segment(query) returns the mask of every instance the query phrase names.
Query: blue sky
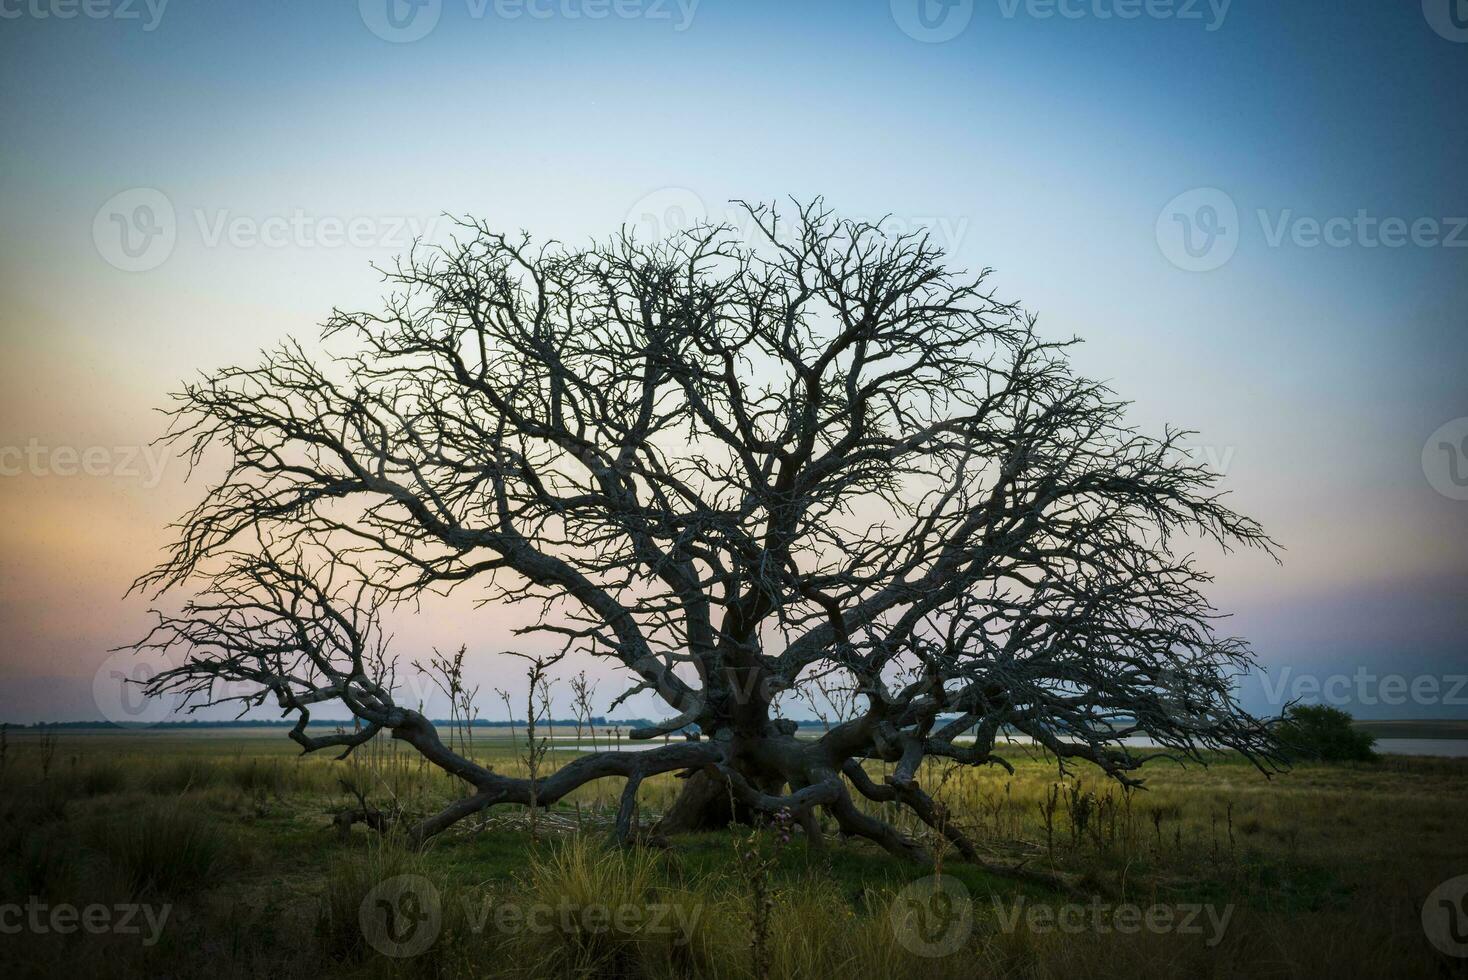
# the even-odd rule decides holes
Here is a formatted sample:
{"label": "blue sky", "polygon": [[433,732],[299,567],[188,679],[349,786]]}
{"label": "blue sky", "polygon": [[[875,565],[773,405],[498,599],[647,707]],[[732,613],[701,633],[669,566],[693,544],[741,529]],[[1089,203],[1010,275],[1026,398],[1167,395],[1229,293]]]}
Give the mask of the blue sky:
{"label": "blue sky", "polygon": [[[1344,0],[1338,3],[987,0],[917,9],[917,0],[771,3],[725,0],[437,0],[388,15],[387,1],[218,3],[123,0],[0,0],[0,208],[7,230],[0,242],[0,446],[106,448],[110,462],[77,477],[30,465],[0,479],[0,717],[93,717],[91,678],[142,621],[142,605],[118,597],[166,539],[163,528],[198,491],[176,466],[125,465],[122,451],[157,436],[163,394],[192,371],[243,359],[290,333],[307,337],[331,307],[372,303],[379,284],[370,269],[447,211],[572,240],[607,234],[623,222],[675,225],[683,213],[724,216],[728,199],[823,195],[842,212],[934,228],[961,266],[995,268],[993,284],[1037,313],[1044,331],[1085,338],[1077,363],[1133,401],[1139,425],[1196,428],[1198,454],[1224,468],[1238,507],[1259,518],[1287,549],[1281,567],[1254,556],[1212,557],[1218,603],[1281,676],[1448,678],[1468,674],[1468,502],[1433,488],[1448,460],[1428,439],[1468,414],[1468,4],[1453,19],[1448,0]],[[131,272],[107,229],[161,200],[172,213],[170,243]],[[459,609],[408,631],[412,642],[499,646],[498,627]],[[1468,715],[1467,692],[1394,704],[1354,693],[1347,707],[1365,716]],[[1277,699],[1253,679],[1244,694],[1261,711]]]}

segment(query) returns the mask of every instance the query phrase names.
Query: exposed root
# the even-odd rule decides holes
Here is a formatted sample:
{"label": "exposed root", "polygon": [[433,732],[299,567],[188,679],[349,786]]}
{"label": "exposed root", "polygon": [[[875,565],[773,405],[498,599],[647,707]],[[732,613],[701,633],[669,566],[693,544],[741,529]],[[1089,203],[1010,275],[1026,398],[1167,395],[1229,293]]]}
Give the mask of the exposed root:
{"label": "exposed root", "polygon": [[995,876],[1027,882],[1065,893],[1077,892],[1074,880],[1060,873],[1029,868],[1026,863],[1008,864],[986,858],[954,823],[945,807],[922,791],[915,782],[876,784],[856,760],[850,760],[843,767],[843,773],[863,796],[876,802],[902,802],[915,812],[923,822],[955,846],[964,860]]}

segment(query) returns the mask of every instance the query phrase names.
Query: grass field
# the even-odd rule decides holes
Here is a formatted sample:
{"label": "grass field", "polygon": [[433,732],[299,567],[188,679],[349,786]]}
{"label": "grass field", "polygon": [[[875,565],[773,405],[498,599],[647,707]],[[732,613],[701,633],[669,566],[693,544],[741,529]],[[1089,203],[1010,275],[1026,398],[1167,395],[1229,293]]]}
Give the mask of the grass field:
{"label": "grass field", "polygon": [[[524,810],[505,808],[416,849],[358,827],[342,837],[330,817],[349,802],[339,781],[350,780],[379,805],[426,813],[456,792],[446,779],[385,740],[346,762],[300,757],[280,732],[9,735],[0,764],[0,973],[6,976],[413,977],[1159,977],[1468,976],[1468,962],[1436,950],[1423,933],[1423,902],[1442,881],[1468,873],[1468,760],[1387,757],[1375,764],[1301,766],[1269,781],[1237,759],[1220,756],[1207,768],[1149,767],[1148,790],[1126,794],[1084,769],[1061,783],[1051,761],[1019,757],[1014,777],[999,769],[923,775],[994,862],[1058,876],[1063,885],[987,873],[939,851],[936,870],[907,864],[830,831],[818,849],[799,832],[731,830],[675,840],[671,848],[610,849],[603,843],[621,784],[587,785],[530,827]],[[517,746],[503,733],[475,733],[473,755],[507,773],[519,768]],[[640,822],[647,827],[679,786],[671,775],[644,782]],[[554,750],[549,765],[572,758],[568,747]]]}

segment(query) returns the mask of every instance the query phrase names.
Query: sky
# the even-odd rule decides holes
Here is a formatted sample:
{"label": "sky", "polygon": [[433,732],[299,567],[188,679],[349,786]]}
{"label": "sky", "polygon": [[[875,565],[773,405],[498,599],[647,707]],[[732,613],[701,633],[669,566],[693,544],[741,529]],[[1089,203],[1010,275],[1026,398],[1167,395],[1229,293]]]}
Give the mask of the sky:
{"label": "sky", "polygon": [[[1195,454],[1223,471],[1236,508],[1260,520],[1284,548],[1279,565],[1259,554],[1203,555],[1217,579],[1210,595],[1268,670],[1240,679],[1245,705],[1268,714],[1293,696],[1336,704],[1362,717],[1468,717],[1468,64],[1468,5],[1461,0],[1342,0],[1329,4],[1260,0],[434,0],[0,0],[0,337],[0,721],[26,723],[116,716],[106,679],[131,668],[110,650],[140,634],[148,602],[123,595],[204,485],[155,446],[167,393],[198,372],[245,361],[290,335],[310,339],[333,306],[369,308],[381,294],[371,263],[387,262],[414,238],[447,235],[446,212],[574,242],[608,235],[625,222],[652,234],[731,215],[730,199],[824,198],[842,213],[930,231],[959,267],[995,269],[991,284],[1038,315],[1042,333],[1084,338],[1074,363],[1133,402],[1133,421],[1152,432],[1171,422],[1196,431]],[[454,602],[397,625],[404,658],[467,642],[483,690],[518,683],[518,673],[487,654],[510,645],[511,616]],[[621,686],[590,663],[605,701]],[[663,714],[643,697],[626,714]]]}

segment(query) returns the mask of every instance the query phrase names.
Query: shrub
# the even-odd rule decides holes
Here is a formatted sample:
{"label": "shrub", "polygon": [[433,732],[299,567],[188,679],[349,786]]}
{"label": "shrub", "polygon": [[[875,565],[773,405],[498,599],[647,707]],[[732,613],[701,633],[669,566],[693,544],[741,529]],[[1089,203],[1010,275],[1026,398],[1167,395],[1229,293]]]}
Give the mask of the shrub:
{"label": "shrub", "polygon": [[286,766],[280,759],[247,759],[237,761],[228,767],[225,779],[247,794],[281,796],[286,792],[301,788],[302,781],[298,770]]}
{"label": "shrub", "polygon": [[192,758],[183,758],[150,768],[146,771],[142,781],[144,787],[150,792],[158,794],[171,794],[199,790],[213,785],[220,781],[222,770],[210,761]]}
{"label": "shrub", "polygon": [[90,841],[125,880],[133,893],[181,893],[208,883],[227,864],[232,842],[209,817],[176,801],[169,801],[116,812],[93,824]]}
{"label": "shrub", "polygon": [[1343,761],[1374,761],[1377,757],[1373,749],[1375,737],[1353,728],[1351,715],[1341,710],[1327,706],[1294,705],[1286,709],[1276,730],[1281,743],[1290,754],[1303,759],[1332,762]]}
{"label": "shrub", "polygon": [[6,852],[5,873],[0,879],[0,887],[7,896],[34,894],[65,894],[78,876],[78,859],[76,843],[65,824],[57,822],[32,827],[17,837],[5,840],[3,845]]}
{"label": "shrub", "polygon": [[369,839],[363,850],[345,855],[332,865],[325,881],[317,913],[316,934],[330,958],[342,960],[358,960],[372,953],[361,923],[362,908],[375,890],[386,882],[409,876],[423,878],[439,896],[444,890],[442,880],[431,874],[422,851],[393,836]]}
{"label": "shrub", "polygon": [[98,796],[116,793],[125,788],[127,781],[123,769],[119,764],[110,762],[99,762],[87,766],[78,773],[78,793],[85,796]]}
{"label": "shrub", "polygon": [[518,892],[500,899],[523,905],[569,910],[568,927],[540,931],[525,928],[512,937],[515,958],[543,976],[617,976],[648,973],[649,962],[664,958],[675,940],[688,941],[666,930],[644,933],[640,917],[631,931],[618,928],[584,929],[583,911],[591,909],[607,914],[622,910],[645,911],[651,903],[672,904],[678,897],[660,893],[659,856],[646,849],[607,848],[578,834],[554,844],[548,853],[534,855],[527,872],[517,877]]}

